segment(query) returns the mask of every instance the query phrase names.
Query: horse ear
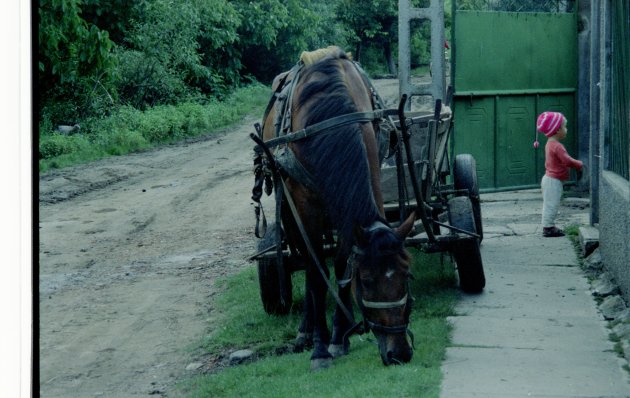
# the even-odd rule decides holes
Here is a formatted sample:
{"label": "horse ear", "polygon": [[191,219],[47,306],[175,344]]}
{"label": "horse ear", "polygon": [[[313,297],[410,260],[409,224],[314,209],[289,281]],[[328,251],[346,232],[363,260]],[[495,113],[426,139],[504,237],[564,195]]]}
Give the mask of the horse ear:
{"label": "horse ear", "polygon": [[414,210],[409,216],[400,226],[394,229],[394,232],[399,239],[404,240],[411,231],[414,225],[414,224],[416,217],[416,213]]}

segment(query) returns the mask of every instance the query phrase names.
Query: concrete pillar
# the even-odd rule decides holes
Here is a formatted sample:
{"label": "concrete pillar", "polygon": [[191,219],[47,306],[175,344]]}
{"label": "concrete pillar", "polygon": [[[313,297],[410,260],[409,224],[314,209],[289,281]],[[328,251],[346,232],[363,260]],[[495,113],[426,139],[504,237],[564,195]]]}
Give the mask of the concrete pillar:
{"label": "concrete pillar", "polygon": [[590,112],[589,129],[590,131],[588,143],[589,151],[589,187],[591,207],[590,212],[590,224],[594,225],[599,223],[599,193],[600,163],[600,126],[599,122],[600,118],[600,92],[601,88],[600,79],[600,67],[601,49],[600,45],[601,23],[601,0],[593,0],[591,4],[590,29],[590,49],[591,61],[589,74]]}
{"label": "concrete pillar", "polygon": [[[398,72],[399,80],[399,95],[407,94],[407,97],[425,95],[431,95],[434,101],[443,100],[446,92],[445,87],[446,82],[445,73],[444,44],[445,40],[444,25],[444,0],[431,0],[429,8],[415,8],[411,6],[410,0],[399,0],[398,4],[399,20],[398,26],[399,36],[399,53],[398,58],[399,68]],[[410,23],[412,19],[429,20],[431,27],[431,60],[432,80],[431,84],[415,85],[411,83],[410,60],[411,49],[410,40]],[[407,101],[407,110],[411,109],[411,101]]]}
{"label": "concrete pillar", "polygon": [[[577,16],[578,20],[577,24],[578,30],[578,82],[576,103],[577,109],[577,131],[579,144],[578,149],[578,158],[584,161],[590,171],[589,143],[590,131],[590,93],[591,81],[590,77],[591,61],[591,46],[590,42],[591,34],[591,5],[589,0],[580,0],[578,3]],[[588,180],[584,178],[578,182],[578,191],[589,191],[589,185]]]}

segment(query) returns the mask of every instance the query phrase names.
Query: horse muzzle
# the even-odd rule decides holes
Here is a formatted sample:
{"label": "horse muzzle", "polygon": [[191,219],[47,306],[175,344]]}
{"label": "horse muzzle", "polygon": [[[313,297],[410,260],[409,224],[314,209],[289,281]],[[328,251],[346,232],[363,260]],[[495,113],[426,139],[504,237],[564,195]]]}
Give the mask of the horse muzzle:
{"label": "horse muzzle", "polygon": [[385,334],[377,336],[380,355],[385,366],[401,364],[409,362],[412,358],[413,354],[413,349],[407,333],[397,333],[395,334]]}

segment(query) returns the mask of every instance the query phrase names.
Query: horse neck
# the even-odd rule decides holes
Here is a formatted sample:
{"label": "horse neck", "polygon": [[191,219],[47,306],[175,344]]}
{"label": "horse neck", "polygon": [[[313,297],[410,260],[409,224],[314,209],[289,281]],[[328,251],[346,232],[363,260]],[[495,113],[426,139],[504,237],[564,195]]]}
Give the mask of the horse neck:
{"label": "horse neck", "polygon": [[315,137],[307,142],[300,145],[300,158],[318,183],[319,194],[331,221],[346,242],[351,242],[354,226],[367,227],[382,217],[382,202],[377,202],[380,197],[375,197],[374,181],[378,182],[378,176],[374,178],[369,161],[362,132],[358,125],[338,127],[328,134],[320,137]]}
{"label": "horse neck", "polygon": [[[327,134],[319,134],[296,144],[299,157],[318,183],[319,193],[332,222],[344,239],[351,241],[354,225],[365,227],[381,217],[382,200],[378,188],[378,157],[374,134],[370,126],[357,123],[331,128]],[[294,96],[294,130],[337,116],[362,111],[371,110],[371,97],[359,73],[350,61],[342,59],[329,59],[318,63],[304,71]]]}

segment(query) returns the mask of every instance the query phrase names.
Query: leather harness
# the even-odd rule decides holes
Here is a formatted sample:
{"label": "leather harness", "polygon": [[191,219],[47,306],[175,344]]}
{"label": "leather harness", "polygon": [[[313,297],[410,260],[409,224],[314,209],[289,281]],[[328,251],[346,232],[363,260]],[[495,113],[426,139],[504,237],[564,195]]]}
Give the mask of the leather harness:
{"label": "leather harness", "polygon": [[[278,110],[274,118],[275,138],[263,142],[264,125],[256,124],[257,135],[249,135],[257,144],[254,149],[256,154],[255,165],[256,182],[252,198],[256,203],[256,236],[261,237],[259,226],[260,212],[263,218],[263,228],[267,228],[260,202],[263,180],[267,181],[267,195],[271,192],[269,174],[276,174],[274,185],[283,191],[308,250],[335,300],[348,319],[352,321],[353,315],[345,306],[331,285],[319,261],[307,235],[285,183],[279,174],[285,174],[314,192],[318,192],[317,186],[311,174],[300,162],[287,144],[316,135],[332,133],[331,128],[356,123],[376,122],[380,120],[379,127],[387,120],[395,129],[391,116],[399,114],[397,109],[385,109],[382,100],[360,65],[353,60],[353,64],[370,90],[372,96],[373,110],[342,115],[314,124],[295,132],[291,132],[291,104],[297,81],[304,64],[300,62],[281,79],[266,108],[263,119],[263,124],[274,106]],[[371,302],[363,299],[361,283],[358,281],[358,304],[363,314],[366,308],[381,309],[389,309],[405,307],[405,324],[394,326],[384,326],[365,319],[360,323],[355,323],[347,333],[348,335],[355,332],[361,334],[370,330],[386,333],[408,333],[413,341],[413,336],[408,328],[412,300],[407,284],[407,291],[401,299],[391,302]],[[352,274],[337,282],[342,287],[350,282],[356,271],[351,263],[358,257],[364,255],[363,251],[354,245],[344,274]],[[379,134],[379,160],[382,160],[389,145],[389,134]],[[378,220],[369,228],[391,228]],[[279,223],[280,212],[276,211],[276,223]],[[263,153],[267,154],[267,163],[261,159]],[[270,153],[276,147],[275,154]]]}

